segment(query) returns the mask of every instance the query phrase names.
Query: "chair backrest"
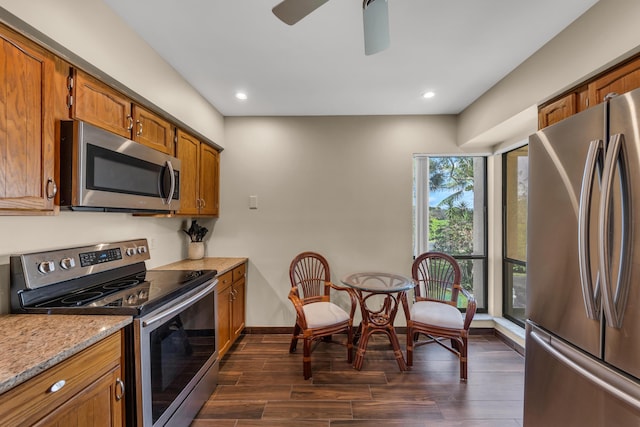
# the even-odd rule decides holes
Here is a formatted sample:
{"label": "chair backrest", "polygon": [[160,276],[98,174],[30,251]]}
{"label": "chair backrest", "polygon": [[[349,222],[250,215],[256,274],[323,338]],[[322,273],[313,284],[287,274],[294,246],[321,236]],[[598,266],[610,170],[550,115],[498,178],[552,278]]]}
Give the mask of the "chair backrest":
{"label": "chair backrest", "polygon": [[320,254],[313,252],[303,252],[298,255],[291,261],[289,274],[290,276],[291,286],[298,289],[299,296],[305,303],[319,301],[329,301],[330,288],[327,284],[330,280],[330,270],[327,260]]}
{"label": "chair backrest", "polygon": [[451,256],[447,254],[439,252],[425,252],[416,258],[412,266],[412,277],[416,283],[415,292],[416,300],[425,299],[445,301],[453,305],[457,305],[461,273],[460,268],[456,260]]}

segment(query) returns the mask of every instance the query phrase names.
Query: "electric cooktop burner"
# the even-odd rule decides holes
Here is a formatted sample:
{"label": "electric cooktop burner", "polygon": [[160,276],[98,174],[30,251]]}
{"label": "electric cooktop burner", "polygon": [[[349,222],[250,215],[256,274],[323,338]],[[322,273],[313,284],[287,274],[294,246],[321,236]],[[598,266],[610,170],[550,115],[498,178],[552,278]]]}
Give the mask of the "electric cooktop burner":
{"label": "electric cooktop burner", "polygon": [[93,314],[129,314],[139,316],[167,302],[180,297],[213,280],[217,274],[217,270],[146,270],[144,260],[149,259],[146,240],[140,240],[11,256],[11,303],[13,312]]}

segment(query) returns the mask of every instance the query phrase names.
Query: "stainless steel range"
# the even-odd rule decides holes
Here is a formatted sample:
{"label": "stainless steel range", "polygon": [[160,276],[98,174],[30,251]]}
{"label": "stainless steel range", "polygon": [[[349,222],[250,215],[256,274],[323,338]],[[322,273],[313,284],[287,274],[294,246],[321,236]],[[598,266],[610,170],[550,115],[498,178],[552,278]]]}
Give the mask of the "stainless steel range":
{"label": "stainless steel range", "polygon": [[193,271],[147,270],[144,261],[150,258],[146,239],[126,241],[13,255],[10,259],[11,281],[11,305],[13,313],[133,315],[133,322],[125,331],[125,343],[127,425],[150,426],[188,426],[195,415],[216,387],[218,370],[216,336],[216,270]]}

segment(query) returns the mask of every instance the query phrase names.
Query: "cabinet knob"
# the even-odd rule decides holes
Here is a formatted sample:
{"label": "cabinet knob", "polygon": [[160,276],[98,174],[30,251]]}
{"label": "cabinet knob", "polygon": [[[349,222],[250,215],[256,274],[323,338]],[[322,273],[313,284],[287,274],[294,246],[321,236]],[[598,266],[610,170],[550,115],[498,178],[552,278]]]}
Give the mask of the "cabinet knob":
{"label": "cabinet knob", "polygon": [[49,392],[54,393],[58,391],[64,387],[66,383],[66,381],[64,380],[60,380],[50,386],[49,391]]}
{"label": "cabinet knob", "polygon": [[52,199],[56,196],[58,189],[56,184],[53,178],[48,178],[46,186],[46,195],[47,199],[51,200]]}

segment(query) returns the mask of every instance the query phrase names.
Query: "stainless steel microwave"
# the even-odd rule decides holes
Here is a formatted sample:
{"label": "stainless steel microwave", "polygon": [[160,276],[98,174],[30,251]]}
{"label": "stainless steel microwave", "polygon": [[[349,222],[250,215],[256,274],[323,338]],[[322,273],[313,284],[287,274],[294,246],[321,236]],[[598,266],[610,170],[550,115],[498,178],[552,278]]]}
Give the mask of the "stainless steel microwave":
{"label": "stainless steel microwave", "polygon": [[59,129],[60,141],[60,206],[74,210],[89,210],[131,212],[147,211],[162,212],[178,210],[180,206],[180,160],[141,144],[81,121],[61,121]]}

